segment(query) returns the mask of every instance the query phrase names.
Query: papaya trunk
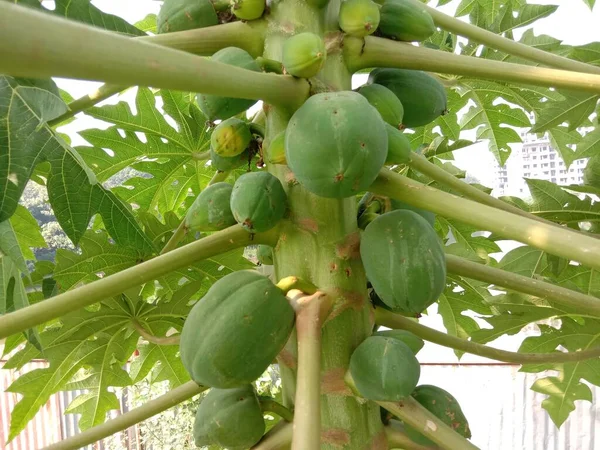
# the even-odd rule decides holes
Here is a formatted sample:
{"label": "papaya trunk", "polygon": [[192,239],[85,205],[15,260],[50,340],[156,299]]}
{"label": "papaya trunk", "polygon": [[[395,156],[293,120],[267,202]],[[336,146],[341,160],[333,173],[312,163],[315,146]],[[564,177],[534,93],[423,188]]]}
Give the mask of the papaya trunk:
{"label": "papaya trunk", "polygon": [[[335,299],[333,309],[322,329],[321,372],[321,433],[320,440],[322,449],[388,449],[379,411],[379,406],[372,402],[359,401],[346,386],[343,379],[353,350],[371,333],[374,322],[370,310],[366,288],[366,278],[359,256],[359,238],[356,216],[356,202],[354,198],[332,199],[315,196],[299,185],[287,167],[282,165],[269,165],[268,169],[280,179],[287,190],[290,208],[289,217],[282,226],[280,239],[274,250],[275,273],[277,280],[289,276],[296,276],[310,282]],[[264,58],[281,61],[282,45],[286,38],[300,32],[310,31],[325,38],[325,33],[337,27],[337,14],[339,2],[332,0],[326,8],[319,10],[302,0],[284,0],[272,6],[265,44]],[[297,349],[296,338],[294,334],[279,358],[284,393],[283,398],[286,406],[292,406],[295,396]],[[351,90],[351,75],[344,64],[341,52],[329,52],[319,81],[335,90]],[[288,113],[266,105],[267,123],[265,144],[285,128],[290,117]],[[294,30],[294,24],[303,24],[302,29]]]}

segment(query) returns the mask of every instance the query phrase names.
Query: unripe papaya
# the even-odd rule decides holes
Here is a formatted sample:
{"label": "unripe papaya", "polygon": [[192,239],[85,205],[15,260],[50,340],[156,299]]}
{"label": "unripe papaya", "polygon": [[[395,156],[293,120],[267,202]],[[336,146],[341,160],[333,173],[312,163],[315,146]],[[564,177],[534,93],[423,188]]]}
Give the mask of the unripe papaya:
{"label": "unripe papaya", "polygon": [[420,365],[413,352],[404,342],[394,338],[382,336],[370,336],[361,343],[354,351],[350,359],[349,372],[359,394],[365,398],[375,401],[398,401],[410,395],[417,385],[420,375]]}
{"label": "unripe papaya", "polygon": [[211,1],[209,0],[164,0],[157,17],[157,32],[160,34],[165,33],[182,31],[218,25],[219,21]]}
{"label": "unripe papaya", "polygon": [[267,149],[267,161],[272,164],[286,164],[285,147],[285,130],[275,136],[270,142]]}
{"label": "unripe papaya", "polygon": [[385,163],[387,165],[406,164],[410,162],[411,147],[409,138],[401,131],[386,123],[386,129],[388,136],[388,151]]}
{"label": "unripe papaya", "polygon": [[394,93],[383,85],[377,84],[368,84],[361,86],[357,91],[366,98],[372,106],[376,108],[385,122],[394,127],[399,129],[403,123],[404,109],[402,103]]}
{"label": "unripe papaya", "polygon": [[[457,400],[448,392],[436,386],[430,385],[419,385],[411,395],[418,402],[429,411],[458,433],[467,439],[471,438],[471,434],[468,422]],[[426,446],[434,446],[435,444],[412,427],[405,425],[405,433],[416,443]]]}
{"label": "unripe papaya", "polygon": [[193,231],[218,231],[233,225],[236,223],[230,208],[230,200],[232,192],[232,187],[229,183],[223,182],[219,182],[205,188],[197,197],[187,212],[185,219],[185,225],[188,230]]}
{"label": "unripe papaya", "polygon": [[310,97],[293,115],[287,128],[285,142],[287,164],[291,169],[299,183],[314,194],[324,197],[337,198],[351,197],[364,190],[375,180],[386,158],[388,144],[385,123],[376,109],[372,107],[364,97],[353,91],[319,93]]}
{"label": "unripe papaya", "polygon": [[588,160],[586,167],[584,171],[584,184],[595,187],[600,188],[600,155],[595,155]]}
{"label": "unripe papaya", "polygon": [[224,157],[217,154],[211,149],[210,152],[211,165],[220,171],[229,171],[241,167],[246,164],[249,164],[251,156],[249,150],[246,150],[240,154],[236,156],[232,157]]}
{"label": "unripe papaya", "polygon": [[362,235],[360,246],[360,253],[367,277],[380,298],[392,311],[414,314],[419,314],[436,301],[446,286],[446,268],[445,255],[442,243],[429,223],[415,212],[406,210],[395,210],[382,215],[369,224]]}
{"label": "unripe papaya", "polygon": [[283,216],[287,207],[287,196],[278,178],[266,171],[247,173],[238,178],[234,185],[230,203],[233,214],[237,222],[247,230],[253,233],[267,231],[275,226]]}
{"label": "unripe papaya", "polygon": [[225,389],[243,386],[254,381],[264,372],[286,343],[291,333],[295,319],[294,311],[286,299],[282,291],[267,278],[252,270],[232,272],[220,279],[212,285],[204,296],[194,305],[185,321],[181,334],[180,355],[184,366],[194,381],[201,385]]}
{"label": "unripe papaya", "polygon": [[248,124],[242,120],[233,117],[223,121],[216,126],[211,135],[211,150],[221,157],[233,157],[238,155],[246,150],[252,138],[252,135]]}
{"label": "unripe papaya", "polygon": [[381,16],[379,29],[383,35],[401,41],[423,41],[429,38],[435,33],[436,29],[434,22],[430,14],[423,8],[409,0],[385,0],[380,12]]}
{"label": "unripe papaya", "polygon": [[382,85],[391,90],[400,100],[404,108],[403,125],[407,127],[416,127],[429,124],[447,111],[447,99],[444,86],[433,77],[422,71],[388,68],[379,68],[372,71],[369,76],[368,82]]}
{"label": "unripe papaya", "polygon": [[340,6],[339,17],[339,24],[341,29],[346,33],[352,36],[363,37],[374,33],[378,26],[380,21],[380,15],[379,6],[371,0],[343,0]]}
{"label": "unripe papaya", "polygon": [[233,0],[231,9],[233,13],[238,19],[245,20],[254,20],[259,18],[263,15],[265,8],[265,0]]}
{"label": "unripe papaya", "polygon": [[388,337],[399,340],[408,346],[415,356],[422,349],[424,345],[424,341],[420,338],[409,331],[396,329],[389,330],[378,331],[373,334],[376,336],[381,336]]}
{"label": "unripe papaya", "polygon": [[283,44],[282,57],[282,62],[286,72],[296,77],[309,78],[314,76],[321,70],[326,58],[326,51],[324,43],[320,36],[309,32],[304,32],[293,36],[287,39]]}
{"label": "unripe papaya", "polygon": [[[211,121],[219,119],[227,119],[244,111],[251,107],[257,100],[253,100],[234,98],[230,98],[207,94],[197,94],[198,105],[205,116]],[[235,47],[227,47],[217,52],[212,56],[212,60],[223,63],[258,72],[261,71],[258,64],[249,53],[242,49]]]}
{"label": "unripe papaya", "polygon": [[216,445],[222,448],[237,449],[246,449],[255,445],[262,437],[265,431],[265,424],[261,407],[259,401],[252,385],[248,384],[242,387],[230,389],[211,389],[201,402],[196,413],[193,432],[196,447]]}
{"label": "unripe papaya", "polygon": [[414,212],[418,214],[422,217],[434,228],[436,218],[435,213],[422,209],[418,208],[395,199],[391,199],[391,210],[409,210]]}
{"label": "unripe papaya", "polygon": [[260,244],[257,249],[257,258],[260,263],[264,265],[273,265],[274,263],[273,254],[273,250],[272,246]]}

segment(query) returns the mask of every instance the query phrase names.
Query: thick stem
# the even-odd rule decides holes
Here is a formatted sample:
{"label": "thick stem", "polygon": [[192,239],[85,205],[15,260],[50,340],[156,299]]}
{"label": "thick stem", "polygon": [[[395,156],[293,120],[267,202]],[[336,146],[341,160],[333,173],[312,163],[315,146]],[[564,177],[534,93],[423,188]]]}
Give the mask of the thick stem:
{"label": "thick stem", "polygon": [[284,421],[288,422],[292,422],[294,418],[294,413],[271,397],[260,397],[259,399],[261,408],[263,412],[271,412],[281,417]]}
{"label": "thick stem", "polygon": [[565,353],[561,352],[549,353],[517,353],[494,348],[443,333],[420,324],[413,320],[377,307],[375,314],[375,319],[377,324],[391,328],[407,330],[427,341],[446,347],[503,362],[519,364],[537,364],[577,362],[600,357],[600,346],[592,349]]}
{"label": "thick stem", "polygon": [[155,399],[151,400],[143,405],[102,424],[86,430],[67,439],[52,445],[46,447],[42,450],[75,450],[94,443],[143,421],[177,405],[182,402],[191,398],[207,389],[206,387],[200,386],[192,381],[186,383]]}
{"label": "thick stem", "polygon": [[483,44],[506,53],[545,65],[572,71],[600,74],[600,68],[592,65],[577,61],[558,55],[544,51],[534,47],[516,42],[499,35],[445,14],[416,0],[411,0],[429,12],[437,26],[445,30],[465,37],[475,42]]}
{"label": "thick stem", "polygon": [[538,297],[554,303],[574,308],[574,314],[590,315],[600,318],[600,299],[558,286],[553,284],[482,264],[476,263],[454,255],[446,254],[446,263],[448,272],[465,277],[481,281]]}
{"label": "thick stem", "polygon": [[280,450],[289,449],[292,440],[293,426],[291,423],[281,422],[274,427],[274,428],[264,435],[260,442],[253,447],[252,450]]}
{"label": "thick stem", "polygon": [[363,38],[345,37],[344,42],[345,57],[349,68],[354,71],[372,67],[391,67],[418,70],[457,75],[500,81],[589,92],[596,94],[600,93],[600,74],[581,73],[562,70],[495,61],[415,46],[409,44],[371,36]]}
{"label": "thick stem", "polygon": [[252,244],[267,243],[272,244],[277,232],[270,232],[263,234],[251,235],[238,224],[177,249],[122,271],[50,298],[42,302],[0,316],[0,339],[39,325],[68,313],[121,293],[128,289],[156,279],[173,271],[190,265],[196,262],[228,251],[237,248]]}
{"label": "thick stem", "polygon": [[513,239],[543,250],[555,255],[580,262],[590,267],[600,270],[600,240],[563,228],[543,223],[458,197],[438,190],[415,181],[386,169],[382,169],[379,176],[370,188],[372,192],[406,202],[411,205],[434,212],[439,215],[461,221],[474,226],[481,230],[491,231],[509,239]]}
{"label": "thick stem", "polygon": [[145,339],[149,342],[158,345],[179,345],[180,341],[180,335],[169,336],[161,337],[153,335],[147,331],[139,321],[133,319],[132,323],[137,332]]}
{"label": "thick stem", "polygon": [[393,420],[385,427],[385,431],[388,442],[388,449],[395,449],[399,448],[405,450],[437,450],[438,447],[423,446],[412,441],[404,431],[403,427],[398,421]]}
{"label": "thick stem", "polygon": [[0,5],[0,72],[13,76],[40,78],[56,76],[108,82],[117,85],[134,85],[205,93],[230,97],[261,100],[290,109],[298,107],[308,95],[309,85],[307,81],[285,76],[256,72],[213,61],[191,54],[113,33],[94,27],[56,17],[3,1]]}
{"label": "thick stem", "polygon": [[414,399],[410,396],[399,402],[376,402],[381,406],[421,433],[435,443],[442,449],[447,450],[478,450],[478,447],[456,432],[436,416],[427,410]]}

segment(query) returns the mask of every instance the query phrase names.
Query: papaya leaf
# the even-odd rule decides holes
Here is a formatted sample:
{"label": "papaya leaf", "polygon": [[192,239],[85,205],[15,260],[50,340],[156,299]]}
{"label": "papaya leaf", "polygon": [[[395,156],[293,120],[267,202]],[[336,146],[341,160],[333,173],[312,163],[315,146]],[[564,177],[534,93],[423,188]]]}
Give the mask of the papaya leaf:
{"label": "papaya leaf", "polygon": [[449,219],[437,216],[437,220],[441,227],[446,237],[446,251],[453,254],[475,261],[480,261],[488,258],[488,253],[495,253],[501,251],[496,243],[482,235],[481,231],[469,225]]}
{"label": "papaya leaf", "polygon": [[[504,14],[496,20],[497,25],[493,27],[496,31],[501,33],[521,27],[527,26],[540,19],[547,17],[552,14],[558,9],[558,5],[533,5],[527,4],[515,11],[509,6],[504,9]],[[517,14],[513,14],[514,11]]]}
{"label": "papaya leaf", "polygon": [[590,9],[591,11],[594,8],[595,4],[595,0],[583,0],[583,1]]}
{"label": "papaya leaf", "polygon": [[[551,365],[524,365],[520,371],[533,373],[548,370],[558,371],[558,376],[550,376],[538,379],[530,389],[548,396],[542,403],[542,407],[547,410],[554,423],[560,427],[575,408],[575,402],[583,400],[592,401],[592,393],[584,381],[600,387],[600,359],[596,358],[579,362]],[[556,328],[546,325],[538,325],[542,335],[529,337],[524,340],[519,350],[521,352],[527,352],[546,353],[553,352],[560,346],[571,352],[593,348],[600,345],[600,321],[592,319],[586,319],[584,325],[569,318],[562,318],[560,328]]]}
{"label": "papaya leaf", "polygon": [[577,93],[560,91],[565,98],[564,100],[557,102],[550,102],[537,111],[535,124],[530,131],[533,133],[539,133],[560,125],[564,123],[568,123],[568,131],[573,131],[585,121],[594,112],[599,97],[585,93]]}
{"label": "papaya leaf", "polygon": [[590,158],[596,155],[600,155],[600,128],[595,128],[594,130],[586,134],[581,140],[578,145],[574,155],[574,159]]}
{"label": "papaya leaf", "polygon": [[150,32],[156,34],[157,32],[157,14],[149,14],[139,21],[134,24],[136,28],[146,33]]}

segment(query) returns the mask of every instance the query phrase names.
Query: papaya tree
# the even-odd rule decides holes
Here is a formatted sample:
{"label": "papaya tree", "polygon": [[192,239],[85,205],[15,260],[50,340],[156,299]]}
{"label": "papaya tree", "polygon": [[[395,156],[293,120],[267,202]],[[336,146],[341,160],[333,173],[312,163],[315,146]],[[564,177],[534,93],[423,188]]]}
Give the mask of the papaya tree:
{"label": "papaya tree", "polygon": [[[555,12],[557,7],[516,1],[461,2],[456,13],[469,21],[447,15],[436,8],[415,0],[193,0],[165,0],[158,14],[134,25],[98,9],[88,0],[57,0],[52,11],[36,1],[0,2],[0,339],[4,339],[5,369],[21,368],[34,358],[44,358],[49,366],[22,374],[7,390],[22,395],[12,412],[9,439],[17,437],[53,392],[82,389],[67,411],[80,414],[81,433],[47,448],[76,449],[114,434],[203,393],[192,432],[197,446],[270,449],[474,448],[467,419],[456,398],[439,387],[420,384],[418,353],[425,341],[495,360],[519,364],[524,372],[545,372],[531,388],[547,396],[542,405],[559,427],[581,401],[593,401],[587,382],[600,386],[600,203],[600,155],[596,114],[600,88],[598,42],[575,47],[528,30],[516,41],[513,32]],[[584,184],[564,186],[528,178],[531,199],[491,197],[489,188],[464,182],[464,173],[451,164],[454,151],[474,145],[465,132],[484,142],[502,166],[519,138],[518,128],[547,136],[566,164],[589,157]],[[33,216],[19,203],[28,182],[45,188],[55,218],[75,249],[58,249],[54,260],[36,260],[32,249],[46,246]],[[171,383],[169,392],[109,421],[106,415],[120,406],[113,390],[145,381]],[[78,132],[89,145],[75,147],[60,128],[80,113],[110,124]],[[517,353],[496,348],[488,342],[536,323],[540,334],[525,339]],[[277,365],[282,387],[280,399],[257,395],[254,383],[271,365]],[[52,76],[106,83],[78,100],[57,88]],[[426,327],[418,320],[435,303],[447,332]],[[135,112],[124,99],[100,106],[101,101],[135,89]],[[495,261],[502,239],[524,244]],[[246,246],[257,250],[260,268],[243,256]],[[265,411],[281,419],[267,431]],[[355,73],[368,80],[353,90]],[[125,180],[110,189],[115,175]],[[481,329],[474,315],[489,325]]]}

